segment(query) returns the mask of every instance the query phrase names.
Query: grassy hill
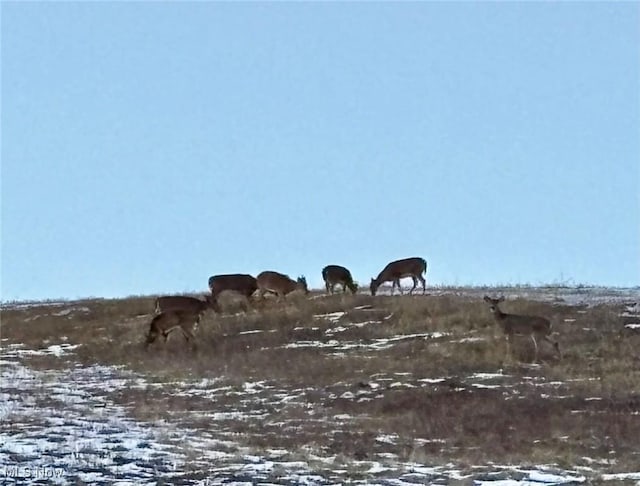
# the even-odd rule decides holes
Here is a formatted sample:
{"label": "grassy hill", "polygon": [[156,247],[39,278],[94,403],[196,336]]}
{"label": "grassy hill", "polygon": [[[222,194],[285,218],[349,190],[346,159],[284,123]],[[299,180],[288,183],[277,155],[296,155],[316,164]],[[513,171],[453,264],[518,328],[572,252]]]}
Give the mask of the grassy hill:
{"label": "grassy hill", "polygon": [[[640,333],[633,324],[638,322],[636,293],[605,299],[594,290],[514,289],[434,289],[426,296],[325,295],[314,291],[308,298],[292,295],[284,303],[271,300],[250,306],[230,295],[223,300],[223,314],[206,313],[196,333],[197,349],[192,349],[176,331],[165,344],[157,341],[145,352],[143,345],[154,307],[154,296],[4,305],[1,330],[3,354],[17,350],[21,364],[34,371],[112,368],[125,376],[117,387],[107,387],[99,396],[123,408],[135,420],[145,423],[168,422],[199,434],[213,434],[220,450],[267,455],[276,450],[290,461],[301,461],[327,481],[388,479],[407,474],[407,464],[429,465],[473,479],[490,473],[490,464],[528,466],[551,465],[598,480],[605,473],[640,471]],[[547,343],[540,345],[541,364],[532,365],[533,347],[530,338],[517,338],[512,359],[506,360],[504,339],[482,298],[484,294],[509,296],[502,311],[549,317],[564,355],[560,361]],[[196,447],[190,451],[184,477],[202,479],[212,474],[203,451]],[[43,392],[39,399],[54,407],[66,405]]]}

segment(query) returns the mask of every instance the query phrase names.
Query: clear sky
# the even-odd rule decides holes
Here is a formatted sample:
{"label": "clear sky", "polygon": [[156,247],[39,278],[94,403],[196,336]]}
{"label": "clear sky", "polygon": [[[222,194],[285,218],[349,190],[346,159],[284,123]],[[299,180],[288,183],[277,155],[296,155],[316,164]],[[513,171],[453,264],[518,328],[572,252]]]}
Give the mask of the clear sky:
{"label": "clear sky", "polygon": [[2,300],[145,294],[206,290],[209,275],[277,270],[295,276],[304,274],[313,287],[321,286],[321,269],[327,264],[345,264],[365,286],[391,259],[422,255],[428,262],[427,282],[432,285],[568,283],[634,287],[640,283],[640,2],[601,2],[222,3],[212,2],[1,2],[2,51]]}

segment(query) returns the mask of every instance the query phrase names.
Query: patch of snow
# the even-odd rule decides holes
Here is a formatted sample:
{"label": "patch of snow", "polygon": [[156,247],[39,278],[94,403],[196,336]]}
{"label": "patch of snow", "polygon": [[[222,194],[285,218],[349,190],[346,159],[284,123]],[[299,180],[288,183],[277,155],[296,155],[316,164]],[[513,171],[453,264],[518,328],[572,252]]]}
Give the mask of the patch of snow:
{"label": "patch of snow", "polygon": [[485,379],[483,380],[502,378],[507,378],[511,376],[500,373],[475,373],[470,376],[471,379]]}
{"label": "patch of snow", "polygon": [[563,476],[555,474],[538,471],[529,471],[528,480],[535,482],[549,484],[556,484],[573,483],[577,482],[581,483],[586,481],[586,478],[583,476],[569,476],[565,475]]}
{"label": "patch of snow", "polygon": [[24,345],[18,344],[13,344],[8,346],[13,349],[2,354],[7,357],[32,356],[43,356],[52,355],[58,357],[64,356],[81,345],[77,344],[74,345],[63,343],[64,344],[59,344],[51,345],[46,348],[37,350],[27,349],[22,349]]}
{"label": "patch of snow", "polygon": [[453,340],[449,342],[458,343],[465,343],[482,342],[487,341],[487,338],[472,336],[473,337],[468,337],[462,338],[458,340]]}
{"label": "patch of snow", "polygon": [[603,474],[601,477],[602,480],[609,481],[638,480],[640,480],[640,472],[630,472],[628,473],[619,473]]}
{"label": "patch of snow", "polygon": [[492,385],[475,383],[471,385],[472,386],[479,389],[498,389],[503,387],[503,385]]}
{"label": "patch of snow", "polygon": [[416,386],[409,383],[396,382],[389,384],[389,388],[416,388]]}
{"label": "patch of snow", "polygon": [[489,479],[475,480],[474,485],[499,486],[527,486],[556,485],[582,483],[586,481],[586,477],[582,476],[576,476],[570,473],[561,474],[555,473],[551,473],[539,470],[514,470],[520,475],[525,474],[521,479]]}
{"label": "patch of snow", "polygon": [[371,466],[366,472],[370,474],[377,474],[391,470],[391,468],[383,466],[382,464],[378,462],[374,462]]}
{"label": "patch of snow", "polygon": [[332,335],[334,334],[343,332],[348,330],[348,328],[343,326],[336,326],[338,327],[326,329],[325,334],[328,335]]}
{"label": "patch of snow", "polygon": [[353,418],[351,415],[345,414],[337,414],[339,415],[334,415],[334,417],[333,418],[337,420],[349,420]]}
{"label": "patch of snow", "polygon": [[323,319],[328,320],[332,322],[335,322],[341,319],[341,318],[347,313],[343,311],[340,311],[336,312],[323,314],[319,314],[314,316],[315,319]]}
{"label": "patch of snow", "polygon": [[395,444],[399,436],[395,435],[381,435],[374,439],[378,442],[390,444]]}

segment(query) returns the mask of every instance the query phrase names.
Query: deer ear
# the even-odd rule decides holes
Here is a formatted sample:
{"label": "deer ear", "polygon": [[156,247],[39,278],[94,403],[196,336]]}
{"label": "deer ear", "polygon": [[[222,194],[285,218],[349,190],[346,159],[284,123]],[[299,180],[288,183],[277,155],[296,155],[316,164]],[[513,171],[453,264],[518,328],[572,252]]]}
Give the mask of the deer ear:
{"label": "deer ear", "polygon": [[485,295],[484,297],[484,301],[486,302],[490,302],[491,300],[489,296]]}

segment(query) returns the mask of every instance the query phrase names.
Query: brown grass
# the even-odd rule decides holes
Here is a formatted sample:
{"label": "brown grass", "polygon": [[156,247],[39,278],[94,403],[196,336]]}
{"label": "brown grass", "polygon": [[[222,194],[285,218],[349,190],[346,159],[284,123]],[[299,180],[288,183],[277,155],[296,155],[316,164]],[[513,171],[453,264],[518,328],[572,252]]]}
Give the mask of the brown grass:
{"label": "brown grass", "polygon": [[[188,411],[262,411],[269,419],[226,421],[222,430],[257,448],[309,449],[348,460],[371,458],[380,452],[393,452],[402,460],[476,464],[480,462],[580,464],[584,457],[615,459],[619,470],[638,463],[637,439],[640,435],[640,333],[625,330],[618,305],[603,305],[587,308],[518,299],[504,303],[504,311],[549,316],[565,357],[558,362],[549,346],[541,346],[542,367],[531,368],[525,365],[534,356],[528,338],[514,342],[515,362],[504,363],[504,340],[482,300],[459,296],[378,296],[339,294],[327,298],[314,292],[309,299],[291,294],[282,304],[272,299],[248,305],[231,297],[224,304],[225,314],[206,313],[197,332],[198,348],[194,353],[177,332],[166,343],[156,342],[144,353],[143,344],[153,309],[154,296],[74,302],[61,307],[44,304],[24,309],[2,310],[2,345],[20,343],[34,349],[61,342],[81,345],[69,359],[84,364],[123,365],[157,383],[219,378],[219,387],[230,387],[211,398],[172,395],[172,385],[150,389],[123,389],[110,398],[127,405],[138,419],[151,420],[175,413],[193,427],[212,428],[212,419]],[[240,399],[244,382],[267,382],[256,401]],[[391,347],[372,350],[371,345],[395,336],[440,332],[429,339],[422,336],[395,341]],[[51,367],[71,366],[64,360],[48,356],[31,360],[31,366]],[[476,373],[495,373],[502,370],[504,376],[485,382],[472,376]],[[336,322],[314,316],[338,312],[345,312]],[[393,444],[376,440],[381,434],[397,437]],[[342,415],[349,415],[349,427],[335,426]],[[319,347],[291,347],[304,341],[318,342]],[[357,343],[363,346],[341,351],[338,346]],[[496,384],[497,388],[479,388],[478,383]],[[293,401],[282,400],[287,393],[298,397]],[[59,315],[61,309],[72,309],[71,313]],[[440,383],[427,380],[445,378]]]}

